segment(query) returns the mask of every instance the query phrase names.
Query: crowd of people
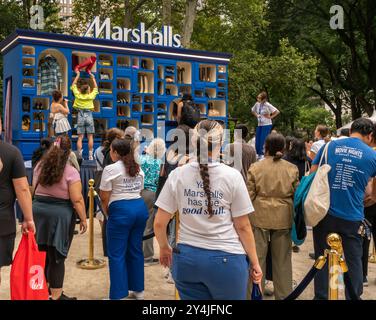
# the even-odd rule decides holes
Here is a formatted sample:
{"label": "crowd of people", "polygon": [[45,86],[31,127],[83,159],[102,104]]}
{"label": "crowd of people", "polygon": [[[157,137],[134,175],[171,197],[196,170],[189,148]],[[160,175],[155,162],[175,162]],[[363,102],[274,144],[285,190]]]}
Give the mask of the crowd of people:
{"label": "crowd of people", "polygon": [[[367,283],[367,269],[369,238],[362,228],[371,228],[375,239],[376,207],[376,191],[373,178],[376,174],[376,126],[370,120],[362,118],[354,121],[348,133],[344,131],[338,139],[330,137],[328,128],[319,124],[315,131],[315,141],[307,141],[294,137],[286,137],[272,129],[271,119],[278,115],[279,111],[266,101],[266,96],[262,93],[252,111],[259,120],[256,135],[256,149],[247,140],[249,134],[247,125],[239,124],[235,127],[234,143],[225,146],[224,125],[216,121],[197,119],[190,96],[177,105],[179,124],[174,135],[173,148],[166,149],[165,140],[158,138],[153,139],[144,150],[140,148],[140,134],[136,128],[130,126],[124,131],[114,127],[107,131],[99,148],[94,151],[86,126],[90,127],[90,113],[83,111],[80,122],[89,136],[89,157],[96,160],[95,187],[99,194],[102,208],[101,224],[104,256],[108,256],[110,284],[109,299],[144,299],[145,282],[144,267],[158,263],[167,268],[181,299],[249,299],[254,284],[260,285],[264,292],[266,279],[273,281],[275,299],[282,300],[293,291],[292,251],[300,251],[292,242],[292,230],[294,215],[294,195],[302,178],[318,169],[326,145],[328,152],[326,161],[331,167],[328,177],[330,188],[330,208],[328,214],[313,230],[314,258],[321,256],[326,248],[326,237],[331,231],[341,235],[350,282],[346,286],[352,286],[358,298],[362,295],[363,285]],[[79,172],[82,144],[78,143],[78,152],[73,152],[70,137],[64,133],[52,141],[44,139],[33,157],[33,174],[32,193],[29,189],[23,161],[19,149],[0,141],[0,267],[11,264],[16,232],[16,225],[13,208],[16,197],[23,212],[22,232],[35,232],[39,250],[47,252],[45,273],[52,300],[75,300],[64,293],[65,262],[72,242],[75,226],[78,219],[81,233],[87,230],[86,211]],[[315,277],[315,299],[328,299],[328,268],[322,268]],[[97,92],[81,89],[80,95],[84,111]],[[55,114],[67,112],[60,96],[56,93],[54,97]],[[154,233],[159,245],[159,260],[154,255],[153,237],[142,238]],[[240,156],[240,166],[235,165]]]}

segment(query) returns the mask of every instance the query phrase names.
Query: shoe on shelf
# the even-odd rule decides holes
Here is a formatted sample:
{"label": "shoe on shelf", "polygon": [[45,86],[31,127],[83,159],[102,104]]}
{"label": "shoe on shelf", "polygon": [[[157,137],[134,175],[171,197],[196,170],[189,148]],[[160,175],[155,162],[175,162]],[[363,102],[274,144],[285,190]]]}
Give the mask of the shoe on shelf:
{"label": "shoe on shelf", "polygon": [[159,259],[154,258],[150,259],[144,260],[144,266],[147,267],[159,264]]}

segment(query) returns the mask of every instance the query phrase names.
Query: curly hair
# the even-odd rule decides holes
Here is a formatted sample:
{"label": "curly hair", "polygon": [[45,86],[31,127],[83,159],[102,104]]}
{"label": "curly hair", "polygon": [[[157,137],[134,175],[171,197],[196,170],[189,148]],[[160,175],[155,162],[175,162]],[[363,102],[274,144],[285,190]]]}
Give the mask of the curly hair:
{"label": "curly hair", "polygon": [[71,142],[68,136],[64,136],[66,135],[57,138],[54,144],[44,156],[41,160],[40,169],[40,173],[38,183],[43,186],[51,186],[61,181],[67,163],[71,152]]}
{"label": "curly hair", "polygon": [[123,162],[126,169],[126,174],[127,172],[129,176],[134,177],[140,172],[140,168],[139,164],[135,161],[132,145],[133,140],[128,137],[126,137],[122,139],[116,139],[111,143],[112,150],[118,154]]}

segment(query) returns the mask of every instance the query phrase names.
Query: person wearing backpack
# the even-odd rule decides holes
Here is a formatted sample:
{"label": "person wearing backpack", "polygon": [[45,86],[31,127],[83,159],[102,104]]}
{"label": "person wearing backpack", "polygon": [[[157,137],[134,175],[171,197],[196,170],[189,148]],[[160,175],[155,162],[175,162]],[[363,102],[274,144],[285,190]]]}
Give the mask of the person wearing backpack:
{"label": "person wearing backpack", "polygon": [[[351,134],[349,138],[331,141],[327,149],[327,159],[327,163],[331,168],[327,175],[328,179],[330,195],[330,206],[327,214],[313,229],[313,239],[316,259],[321,256],[328,247],[326,240],[329,233],[336,233],[341,236],[344,254],[348,270],[345,280],[346,290],[346,299],[351,299],[349,285],[353,286],[357,300],[362,295],[363,291],[362,243],[363,243],[362,235],[364,215],[364,201],[365,192],[369,179],[376,176],[376,152],[370,147],[373,137],[373,124],[370,119],[360,118],[353,122],[350,130]],[[315,300],[328,299],[328,263],[315,276],[314,284]],[[323,152],[327,148],[322,147],[313,161],[311,172],[317,171]],[[376,200],[376,192],[372,192],[371,198]]]}
{"label": "person wearing backpack", "polygon": [[281,112],[267,101],[267,93],[264,91],[257,96],[257,100],[256,104],[252,107],[251,111],[254,116],[258,119],[258,125],[256,129],[256,152],[259,157],[264,155],[264,145],[266,138],[270,133],[272,129],[272,120]]}
{"label": "person wearing backpack", "polygon": [[191,128],[194,128],[196,125],[200,120],[200,110],[194,103],[191,95],[189,94],[185,94],[182,98],[181,102],[178,103],[177,108],[177,120],[180,126],[184,124],[187,125]]}

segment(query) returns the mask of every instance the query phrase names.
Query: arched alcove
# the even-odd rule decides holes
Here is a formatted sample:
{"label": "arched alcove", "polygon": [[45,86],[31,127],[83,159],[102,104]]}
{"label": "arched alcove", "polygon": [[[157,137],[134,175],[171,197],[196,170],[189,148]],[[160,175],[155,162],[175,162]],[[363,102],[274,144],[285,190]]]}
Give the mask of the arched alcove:
{"label": "arched alcove", "polygon": [[[38,58],[38,62],[37,66],[39,67],[39,65],[40,61],[48,55],[55,57],[60,67],[61,72],[63,81],[60,89],[64,97],[68,95],[68,66],[66,57],[58,50],[54,49],[46,49],[39,54]],[[41,87],[39,83],[37,89],[37,94],[40,95],[41,91]]]}

